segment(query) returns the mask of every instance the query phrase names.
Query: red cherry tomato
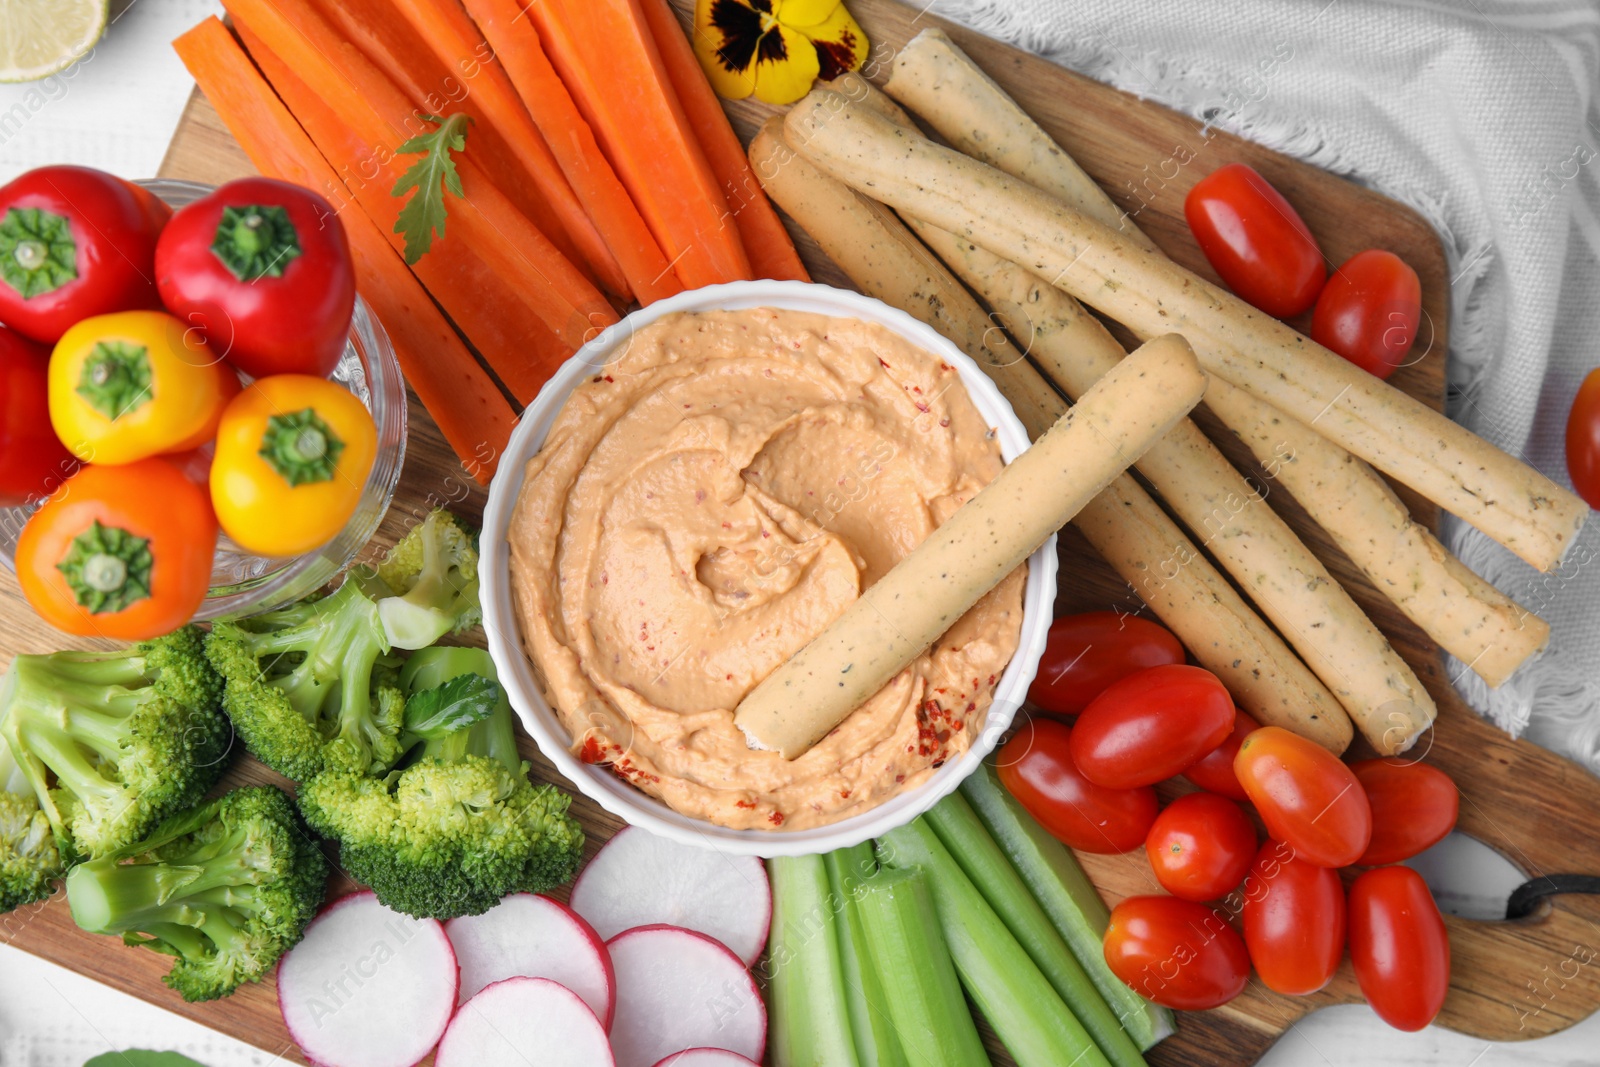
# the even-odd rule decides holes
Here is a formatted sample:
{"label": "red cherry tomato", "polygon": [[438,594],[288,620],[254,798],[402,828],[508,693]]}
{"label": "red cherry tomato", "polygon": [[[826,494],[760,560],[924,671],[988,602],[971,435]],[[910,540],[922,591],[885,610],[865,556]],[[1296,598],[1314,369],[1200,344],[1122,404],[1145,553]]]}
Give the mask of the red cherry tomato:
{"label": "red cherry tomato", "polygon": [[12,507],[39,501],[48,496],[76,469],[77,462],[54,433],[48,411],[48,350],[13,331],[0,326],[0,506]]}
{"label": "red cherry tomato", "polygon": [[1312,307],[1324,285],[1326,270],[1323,256],[1308,227],[1288,201],[1254,169],[1240,162],[1219,168],[1196,183],[1185,199],[1186,221],[1207,258],[1227,286],[1242,299],[1270,315],[1281,318],[1293,317]]}
{"label": "red cherry tomato", "polygon": [[1175,896],[1197,902],[1219,899],[1243,882],[1256,853],[1257,839],[1255,828],[1239,804],[1218,795],[1202,792],[1179,797],[1158,815],[1146,841],[1146,852],[1155,874],[1162,887]]}
{"label": "red cherry tomato", "polygon": [[1356,863],[1363,866],[1379,866],[1397,863],[1416,855],[1442,840],[1455,826],[1459,810],[1459,792],[1448,774],[1426,764],[1387,758],[1376,758],[1353,763],[1351,769],[1361,783],[1371,807],[1373,826],[1370,844]]}
{"label": "red cherry tomato", "polygon": [[1246,737],[1235,759],[1235,774],[1264,821],[1270,836],[1291,846],[1298,857],[1314,865],[1337,868],[1354,864],[1366,850],[1372,834],[1372,812],[1359,781],[1346,764],[1317,744],[1279,727],[1262,727]]}
{"label": "red cherry tomato", "polygon": [[1124,853],[1142,845],[1156,817],[1159,806],[1154,791],[1148,788],[1125,790],[1106,789],[1085,779],[1073,763],[1070,751],[1071,728],[1050,719],[1037,719],[1024,726],[1000,751],[997,757],[997,770],[1004,786],[1048,832],[1074,849],[1095,853]]}
{"label": "red cherry tomato", "polygon": [[1566,428],[1565,448],[1569,477],[1576,492],[1593,507],[1600,508],[1600,367],[1586,376],[1573,402]]}
{"label": "red cherry tomato", "polygon": [[1111,970],[1124,983],[1149,1000],[1177,1010],[1206,1010],[1227,1003],[1245,989],[1251,964],[1242,938],[1214,909],[1198,903],[1167,896],[1139,896],[1125,899],[1112,911],[1103,942],[1104,957]]}
{"label": "red cherry tomato", "polygon": [[237,367],[256,378],[289,373],[327,377],[346,348],[356,291],[351,256],[343,225],[327,201],[311,190],[286,182],[257,177],[231,181],[177,212],[156,246],[155,269],[163,301],[174,314],[202,330],[208,342]]}
{"label": "red cherry tomato", "polygon": [[1234,759],[1245,736],[1260,727],[1255,720],[1242,711],[1236,711],[1233,729],[1218,747],[1183,772],[1183,776],[1199,788],[1238,800],[1249,800],[1233,769]]}
{"label": "red cherry tomato", "polygon": [[1315,306],[1311,334],[1315,341],[1383,380],[1389,377],[1409,353],[1417,335],[1421,312],[1421,284],[1414,270],[1401,259],[1388,251],[1366,250],[1350,258],[1329,277]]}
{"label": "red cherry tomato", "polygon": [[1334,975],[1345,950],[1347,913],[1344,889],[1336,870],[1311,864],[1295,856],[1292,847],[1269,839],[1256,856],[1243,892],[1242,922],[1245,942],[1258,976],[1271,990],[1288,995],[1307,995],[1323,988]]}
{"label": "red cherry tomato", "polygon": [[1045,651],[1029,693],[1029,699],[1045,711],[1060,715],[1077,715],[1110,684],[1147,668],[1186,661],[1182,643],[1164,627],[1145,619],[1112,611],[1084,613],[1060,617],[1051,624]]}
{"label": "red cherry tomato", "polygon": [[1349,937],[1351,957],[1360,990],[1381,1019],[1400,1030],[1415,1031],[1427,1026],[1438,1015],[1448,991],[1450,974],[1450,948],[1447,928],[1429,889],[1422,877],[1408,867],[1392,866],[1372,869],[1359,876],[1349,889]]}
{"label": "red cherry tomato", "polygon": [[0,321],[37,341],[52,345],[68,328],[83,318],[111,312],[160,307],[153,266],[156,238],[172,212],[150,192],[107,173],[83,167],[51,166],[28,171],[0,189]]}
{"label": "red cherry tomato", "polygon": [[1086,778],[1104,787],[1124,789],[1153,784],[1182,772],[1224,741],[1233,727],[1235,708],[1225,687],[1213,674],[1197,666],[1171,664],[1151,668],[1112,684],[1085,708],[1072,733],[1072,756]]}

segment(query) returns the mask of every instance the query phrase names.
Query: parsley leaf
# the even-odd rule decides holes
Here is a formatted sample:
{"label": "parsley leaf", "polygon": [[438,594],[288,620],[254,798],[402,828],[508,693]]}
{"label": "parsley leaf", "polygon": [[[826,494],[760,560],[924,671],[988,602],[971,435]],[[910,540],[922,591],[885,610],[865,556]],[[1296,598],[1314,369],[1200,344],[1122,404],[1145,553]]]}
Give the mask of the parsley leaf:
{"label": "parsley leaf", "polygon": [[109,1052],[86,1061],[83,1067],[205,1067],[196,1061],[175,1052],[156,1052],[144,1050],[128,1050],[123,1052]]}
{"label": "parsley leaf", "polygon": [[436,740],[470,727],[489,717],[498,706],[502,690],[497,681],[472,673],[458,675],[435,687],[415,693],[406,702],[404,720],[407,733],[429,740]]}
{"label": "parsley leaf", "polygon": [[400,211],[394,230],[405,237],[405,261],[414,265],[430,248],[435,235],[444,237],[446,222],[445,191],[459,198],[463,195],[460,179],[452,153],[463,150],[470,117],[460,112],[446,118],[436,115],[422,116],[437,125],[436,129],[411,138],[398,147],[396,154],[422,154],[420,158],[398,180],[391,192],[395,197],[416,190]]}

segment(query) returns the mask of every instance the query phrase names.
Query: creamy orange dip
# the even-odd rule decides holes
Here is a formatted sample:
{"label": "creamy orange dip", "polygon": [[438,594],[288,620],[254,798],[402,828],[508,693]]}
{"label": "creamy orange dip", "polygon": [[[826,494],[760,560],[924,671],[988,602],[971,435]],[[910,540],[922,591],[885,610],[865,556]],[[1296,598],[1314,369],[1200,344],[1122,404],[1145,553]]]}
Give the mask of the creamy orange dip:
{"label": "creamy orange dip", "polygon": [[510,527],[511,573],[525,643],[549,700],[571,735],[571,750],[687,814],[737,828],[800,829],[856,815],[924,782],[937,767],[967,750],[984,722],[996,681],[1018,646],[1024,567],[976,605],[939,642],[808,752],[793,761],[751,748],[734,724],[734,708],[757,683],[834,620],[859,595],[1001,471],[1000,449],[952,367],[877,324],[785,310],[672,314],[638,331],[615,360],[573,392],[533,460]]}

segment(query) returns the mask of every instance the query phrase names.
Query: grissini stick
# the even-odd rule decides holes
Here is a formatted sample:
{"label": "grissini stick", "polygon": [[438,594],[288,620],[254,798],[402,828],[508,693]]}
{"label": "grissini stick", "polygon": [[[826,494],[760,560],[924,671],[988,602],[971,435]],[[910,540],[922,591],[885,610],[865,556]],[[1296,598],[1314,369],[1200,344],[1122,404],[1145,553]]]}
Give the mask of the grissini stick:
{"label": "grissini stick", "polygon": [[1176,334],[1148,341],[1102,379],[1048,431],[847,608],[837,620],[754,688],[736,710],[735,721],[752,747],[778,751],[789,760],[799,756],[892,679],[1192,409],[1204,393],[1206,378],[1186,340]]}
{"label": "grissini stick", "polygon": [[786,140],[822,169],[883,203],[949,230],[1035,272],[1144,337],[1181,330],[1211,373],[1273,404],[1482,530],[1537,568],[1556,567],[1575,539],[1589,511],[1581,499],[1454,422],[1192,273],[1024,182],[912,133],[836,92],[815,89],[785,116]]}
{"label": "grissini stick", "polygon": [[[1222,679],[1239,706],[1260,722],[1290,729],[1339,754],[1352,741],[1353,725],[1331,693],[1250,606],[1131,475],[1122,474],[1081,510],[1073,523],[1091,545],[1189,649],[1197,661]],[[1066,411],[1067,404],[936,257],[918,241],[894,213],[813,167],[783,143],[782,118],[774,115],[760,130],[749,148],[753,168],[770,197],[808,233],[861,290],[907,312],[943,333],[976,360],[1012,405],[1033,439],[1039,437]],[[853,97],[871,91],[871,99],[897,111],[895,104],[853,73],[830,82]]]}
{"label": "grissini stick", "polygon": [[[1368,578],[1439,645],[1478,673],[1491,687],[1499,686],[1548,644],[1549,625],[1483,580],[1447,551],[1430,530],[1415,521],[1390,487],[1370,466],[1283,412],[1214,376],[1208,386],[1206,404],[1253,452],[1265,476],[1286,488]],[[857,75],[828,84],[909,128],[914,124],[889,96],[918,111],[955,148],[1050,193],[1082,213],[1153,248],[1147,237],[1092,178],[940,29],[922,31],[896,54],[886,96]]]}

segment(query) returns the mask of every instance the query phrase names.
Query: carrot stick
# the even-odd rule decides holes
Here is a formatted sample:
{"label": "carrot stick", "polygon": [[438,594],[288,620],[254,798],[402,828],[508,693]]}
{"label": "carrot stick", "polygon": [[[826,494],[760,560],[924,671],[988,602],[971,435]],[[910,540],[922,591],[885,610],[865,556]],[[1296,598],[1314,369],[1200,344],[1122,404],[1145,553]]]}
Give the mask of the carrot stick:
{"label": "carrot stick", "polygon": [[501,190],[572,260],[625,302],[632,298],[628,282],[604,238],[568,182],[551,147],[521,105],[504,71],[457,0],[425,0],[421,3],[384,0],[312,0],[319,12],[393,81],[413,103],[432,113],[466,112],[475,119],[467,150]]}
{"label": "carrot stick", "polygon": [[[224,4],[237,21],[248,24],[261,41],[334,110],[352,137],[352,154],[328,158],[379,220],[387,216],[379,204],[409,163],[393,153],[403,139],[424,128],[398,88],[310,7],[306,0],[229,0]],[[572,349],[588,340],[594,329],[616,321],[615,311],[589,281],[519,212],[467,157],[457,158],[464,198],[451,198],[447,235],[435,241],[432,253],[457,239],[504,279]],[[460,294],[469,307],[477,294]]]}
{"label": "carrot stick", "polygon": [[480,365],[476,362],[375,224],[359,211],[343,210],[352,200],[348,189],[266,84],[224,24],[210,16],[173,43],[178,54],[228,128],[261,172],[323,192],[340,212],[351,245],[360,291],[386,330],[406,378],[466,468],[481,484],[489,481],[515,424],[515,412]]}
{"label": "carrot stick", "polygon": [[637,0],[538,0],[527,8],[551,59],[603,149],[687,288],[752,278],[751,268],[717,180],[678,100]]}
{"label": "carrot stick", "polygon": [[789,235],[753,173],[744,149],[704,72],[682,27],[668,0],[641,0],[642,10],[681,105],[730,207],[754,274],[760,278],[807,281],[811,280]]}
{"label": "carrot stick", "polygon": [[[574,350],[547,327],[532,307],[464,243],[439,240],[411,269],[518,403],[526,405]],[[334,109],[289,68],[256,34],[250,24],[236,19],[234,28],[252,58],[281,99],[325,158],[362,158],[369,150],[340,120]],[[401,202],[370,181],[355,193],[360,209],[381,228],[392,232]]]}
{"label": "carrot stick", "polygon": [[520,0],[466,0],[467,9],[488,41],[526,107],[550,145],[569,182],[617,258],[639,301],[646,305],[682,290],[682,284],[617,174],[600,149],[594,135],[550,61],[532,21],[524,16]]}

